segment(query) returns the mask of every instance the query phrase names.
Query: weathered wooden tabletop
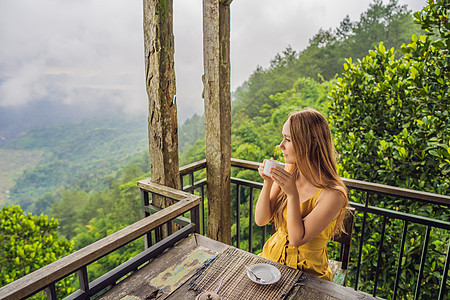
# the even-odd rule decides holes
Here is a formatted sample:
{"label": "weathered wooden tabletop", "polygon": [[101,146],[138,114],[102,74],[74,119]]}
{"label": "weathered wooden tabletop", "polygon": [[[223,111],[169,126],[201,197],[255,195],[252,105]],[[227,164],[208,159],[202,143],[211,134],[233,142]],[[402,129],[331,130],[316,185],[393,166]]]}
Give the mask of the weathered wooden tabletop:
{"label": "weathered wooden tabletop", "polygon": [[[194,234],[183,240],[173,247],[169,249],[133,274],[96,299],[144,300],[155,299],[196,299],[196,292],[189,289],[189,285],[199,269],[210,259],[230,248],[229,246],[197,234]],[[366,294],[304,273],[305,278],[300,286],[296,287],[288,299],[322,299],[326,300],[343,299],[379,299]],[[249,255],[249,252],[239,251],[241,254]],[[227,299],[222,296],[223,300]],[[220,289],[218,293],[220,296]]]}

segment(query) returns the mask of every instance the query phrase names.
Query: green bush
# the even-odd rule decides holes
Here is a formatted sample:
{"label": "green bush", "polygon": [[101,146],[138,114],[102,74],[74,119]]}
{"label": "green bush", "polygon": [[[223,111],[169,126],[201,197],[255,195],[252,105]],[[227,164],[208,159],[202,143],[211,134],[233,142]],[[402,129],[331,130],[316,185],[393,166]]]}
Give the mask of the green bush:
{"label": "green bush", "polygon": [[[329,118],[335,130],[335,144],[340,157],[339,172],[344,177],[447,195],[450,195],[450,130],[449,121],[450,101],[449,14],[450,4],[446,1],[429,1],[428,6],[413,15],[427,35],[419,37],[413,35],[410,43],[401,47],[402,57],[396,58],[394,48],[386,49],[382,43],[361,60],[354,62],[349,58],[344,65],[345,70],[330,93]],[[431,253],[427,253],[427,258],[421,290],[423,296],[437,296],[449,238],[448,233],[437,230],[430,237]],[[418,225],[409,225],[408,230],[410,244],[406,244],[402,267],[399,297],[410,298],[418,273],[424,228]],[[380,217],[369,215],[365,244],[363,248],[360,287],[369,292],[373,287],[373,277],[378,255]],[[446,221],[450,220],[448,207],[436,205],[432,206],[414,201],[403,201],[378,196],[370,202],[384,207],[437,218]],[[387,224],[393,233],[383,243],[383,265],[396,266],[399,252],[399,237],[394,235],[401,233],[403,223],[388,220]],[[378,285],[378,296],[391,297],[395,274],[381,273]],[[354,227],[359,230],[361,224],[359,219]]]}
{"label": "green bush", "polygon": [[[0,261],[1,265],[0,280],[0,286],[5,285],[69,254],[72,252],[72,243],[63,238],[60,238],[57,233],[58,224],[57,220],[43,215],[35,216],[29,213],[25,214],[23,210],[18,206],[5,206],[0,211]],[[71,276],[55,284],[59,298],[66,296],[75,291],[70,286],[75,276]],[[45,298],[45,295],[41,293],[34,298]]]}

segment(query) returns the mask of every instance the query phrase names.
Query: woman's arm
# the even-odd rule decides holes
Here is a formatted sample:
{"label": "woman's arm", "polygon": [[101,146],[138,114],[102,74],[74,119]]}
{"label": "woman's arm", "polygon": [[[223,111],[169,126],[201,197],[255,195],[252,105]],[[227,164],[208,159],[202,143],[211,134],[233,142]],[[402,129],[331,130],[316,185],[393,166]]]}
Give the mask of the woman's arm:
{"label": "woman's arm", "polygon": [[345,204],[344,196],[340,192],[333,189],[325,189],[320,195],[316,202],[315,208],[303,219],[302,215],[299,196],[295,182],[295,178],[289,173],[282,170],[277,170],[273,172],[272,177],[277,184],[284,190],[287,196],[287,227],[289,234],[289,241],[291,245],[298,246],[303,245],[315,237],[327,227],[329,223],[335,219]]}
{"label": "woman's arm", "polygon": [[259,166],[258,170],[260,175],[264,180],[264,184],[255,207],[255,223],[259,226],[263,226],[267,224],[272,218],[274,213],[273,208],[278,194],[280,190],[278,184],[274,183],[272,179],[263,173],[265,161]]}

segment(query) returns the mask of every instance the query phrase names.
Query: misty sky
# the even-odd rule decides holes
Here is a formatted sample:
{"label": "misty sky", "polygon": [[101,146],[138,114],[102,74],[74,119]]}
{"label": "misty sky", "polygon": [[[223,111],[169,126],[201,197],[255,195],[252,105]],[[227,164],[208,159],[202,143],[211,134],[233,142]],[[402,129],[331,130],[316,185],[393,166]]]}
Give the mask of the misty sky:
{"label": "misty sky", "polygon": [[[87,107],[99,108],[95,104],[109,102],[121,106],[125,112],[147,111],[147,97],[145,89],[143,50],[142,0],[0,0],[0,109],[4,107],[24,105],[44,99],[69,104],[79,103]],[[242,84],[258,66],[267,67],[271,59],[290,45],[295,51],[302,51],[307,45],[309,40],[319,29],[335,28],[348,13],[352,21],[358,20],[361,13],[367,9],[371,0],[315,0],[311,1],[291,0],[234,0],[231,5],[231,55],[232,91]],[[201,77],[203,73],[202,56],[202,0],[174,0],[175,61],[177,86],[178,120],[182,121],[194,113],[203,114],[202,86]],[[420,10],[427,0],[400,0],[399,4],[406,4],[414,12]]]}

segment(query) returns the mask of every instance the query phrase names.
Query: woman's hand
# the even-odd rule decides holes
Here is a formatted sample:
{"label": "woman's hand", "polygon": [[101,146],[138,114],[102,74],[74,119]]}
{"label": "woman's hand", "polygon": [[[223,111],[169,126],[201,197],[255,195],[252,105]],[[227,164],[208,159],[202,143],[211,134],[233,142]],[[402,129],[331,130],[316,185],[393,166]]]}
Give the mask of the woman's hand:
{"label": "woman's hand", "polygon": [[264,169],[266,160],[264,160],[262,164],[259,165],[258,170],[260,176],[264,179],[264,183],[256,204],[255,209],[255,223],[259,226],[263,226],[267,224],[272,219],[273,215],[273,208],[280,190],[279,186],[275,184],[271,177],[264,174]]}
{"label": "woman's hand", "polygon": [[[267,176],[267,175],[264,174],[264,170],[266,158],[259,166],[258,171],[260,176],[266,181],[272,181],[272,178]],[[273,158],[270,159],[273,160]]]}
{"label": "woman's hand", "polygon": [[279,167],[271,168],[272,180],[280,186],[286,194],[288,196],[298,196],[298,193],[297,188],[295,182],[295,177],[290,173],[283,169]]}

